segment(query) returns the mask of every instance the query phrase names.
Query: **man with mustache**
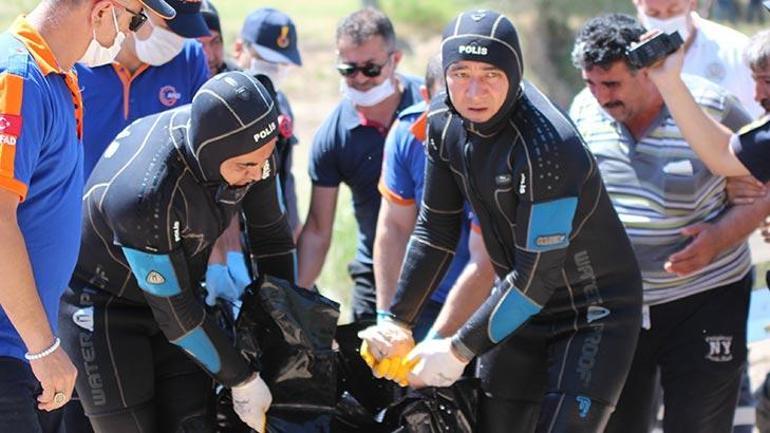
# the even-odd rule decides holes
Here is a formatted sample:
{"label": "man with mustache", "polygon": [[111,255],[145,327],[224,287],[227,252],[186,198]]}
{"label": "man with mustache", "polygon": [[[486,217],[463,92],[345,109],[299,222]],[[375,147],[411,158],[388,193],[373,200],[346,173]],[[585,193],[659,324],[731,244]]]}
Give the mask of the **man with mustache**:
{"label": "man with mustache", "polygon": [[[730,432],[746,353],[746,323],[752,279],[750,254],[745,240],[763,218],[763,209],[756,205],[727,207],[724,177],[712,175],[690,147],[669,111],[647,68],[637,69],[627,59],[627,51],[646,31],[632,16],[611,13],[591,19],[580,31],[573,52],[573,62],[581,71],[586,87],[573,101],[570,114],[594,155],[612,201],[629,236],[642,273],[644,301],[642,327],[632,367],[606,432],[647,432],[654,409],[652,394],[656,383],[656,370],[660,368],[666,408],[664,426],[665,432]],[[686,74],[683,79],[699,104],[724,126],[736,130],[751,120],[738,101],[725,90],[704,79]]]}

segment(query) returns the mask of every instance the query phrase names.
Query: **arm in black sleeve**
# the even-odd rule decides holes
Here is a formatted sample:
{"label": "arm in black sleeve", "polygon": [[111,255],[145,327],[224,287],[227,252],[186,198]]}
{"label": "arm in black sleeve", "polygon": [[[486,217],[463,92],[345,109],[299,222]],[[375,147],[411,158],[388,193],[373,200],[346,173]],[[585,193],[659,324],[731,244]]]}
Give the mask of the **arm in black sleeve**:
{"label": "arm in black sleeve", "polygon": [[239,384],[249,378],[253,371],[246,361],[234,347],[233,342],[227,338],[212,319],[206,315],[205,310],[195,295],[185,255],[181,247],[169,252],[147,252],[124,245],[123,251],[132,272],[143,292],[157,322],[169,341],[181,347],[203,368],[219,382],[229,387]]}
{"label": "arm in black sleeve", "polygon": [[[244,198],[243,207],[247,236],[252,263],[255,263],[258,271],[292,282],[296,282],[296,250],[287,216],[284,208],[277,178],[274,172],[268,177],[254,184]],[[275,168],[275,158],[271,157],[270,161]]]}
{"label": "arm in black sleeve", "polygon": [[413,326],[425,302],[443,278],[453,258],[461,234],[464,200],[448,164],[441,156],[441,136],[445,119],[437,120],[440,115],[429,117],[429,144],[427,151],[423,199],[415,229],[410,239],[398,283],[396,294],[389,311],[397,321]]}
{"label": "arm in black sleeve", "polygon": [[[556,288],[563,285],[562,271],[573,228],[573,220],[580,202],[582,188],[590,174],[596,175],[592,161],[577,137],[559,149],[558,154],[546,144],[540,142],[541,149],[529,149],[528,154],[561,155],[557,164],[565,169],[558,180],[541,180],[537,164],[523,164],[520,173],[514,173],[514,179],[528,178],[528,188],[522,193],[518,192],[519,201],[516,211],[516,236],[515,269],[496,285],[491,296],[453,338],[453,346],[463,358],[469,359],[486,351],[512,333],[531,317],[539,312],[549,299]],[[528,158],[523,152],[519,157]],[[534,167],[531,173],[528,166]]]}

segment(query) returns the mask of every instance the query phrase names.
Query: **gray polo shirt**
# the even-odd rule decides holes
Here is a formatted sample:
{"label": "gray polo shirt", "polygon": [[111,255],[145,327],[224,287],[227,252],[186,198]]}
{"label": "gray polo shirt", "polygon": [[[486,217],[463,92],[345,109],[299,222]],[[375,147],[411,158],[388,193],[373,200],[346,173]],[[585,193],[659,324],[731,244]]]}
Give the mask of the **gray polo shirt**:
{"label": "gray polo shirt", "polygon": [[[725,177],[712,175],[687,143],[665,107],[641,139],[636,141],[623,124],[616,121],[604,111],[587,88],[575,97],[570,110],[570,114],[590,149],[596,156],[601,173],[614,206],[624,224],[635,251],[643,275],[645,305],[653,305],[668,302],[738,281],[750,271],[751,262],[748,246],[744,243],[722,252],[707,266],[693,274],[681,277],[665,271],[663,267],[669,256],[683,249],[692,239],[681,234],[683,228],[701,222],[712,221],[726,210]],[[713,117],[733,131],[750,122],[750,118],[735,97],[720,87],[704,79],[685,75],[684,79],[698,103]]]}

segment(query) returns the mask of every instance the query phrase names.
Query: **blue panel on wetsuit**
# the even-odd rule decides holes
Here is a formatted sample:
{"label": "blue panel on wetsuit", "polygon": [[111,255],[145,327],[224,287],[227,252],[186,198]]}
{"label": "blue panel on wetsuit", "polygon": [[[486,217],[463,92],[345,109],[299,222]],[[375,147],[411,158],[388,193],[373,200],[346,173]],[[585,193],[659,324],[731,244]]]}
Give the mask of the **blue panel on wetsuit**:
{"label": "blue panel on wetsuit", "polygon": [[213,374],[218,374],[221,368],[221,361],[219,355],[210,339],[201,327],[196,327],[195,329],[173,343],[181,347],[196,359]]}
{"label": "blue panel on wetsuit", "polygon": [[531,316],[538,313],[542,308],[535,303],[516,288],[512,287],[495,308],[490,318],[488,330],[489,337],[492,342],[497,343],[502,340],[514,331]]}
{"label": "blue panel on wetsuit", "polygon": [[145,291],[159,297],[170,297],[182,292],[169,256],[163,255],[152,254],[128,248],[123,248],[123,252],[127,260],[140,287]]}
{"label": "blue panel on wetsuit", "polygon": [[572,224],[578,201],[576,196],[547,202],[535,204],[532,206],[527,239],[527,249],[535,251],[548,251],[566,247],[569,243],[569,237],[571,233]]}

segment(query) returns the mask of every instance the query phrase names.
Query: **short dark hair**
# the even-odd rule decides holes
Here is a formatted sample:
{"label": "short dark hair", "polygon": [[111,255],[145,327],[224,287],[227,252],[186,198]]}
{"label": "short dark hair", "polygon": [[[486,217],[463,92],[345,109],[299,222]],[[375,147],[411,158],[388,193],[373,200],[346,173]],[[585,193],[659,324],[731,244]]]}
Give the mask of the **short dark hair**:
{"label": "short dark hair", "polygon": [[337,28],[336,33],[336,42],[345,37],[351,38],[356,45],[360,45],[364,43],[372,37],[377,36],[382,37],[389,51],[395,50],[396,44],[395,32],[392,24],[390,20],[383,12],[371,7],[367,7],[351,14],[342,19]]}
{"label": "short dark hair", "polygon": [[429,96],[433,97],[432,90],[436,84],[443,85],[445,81],[444,76],[444,72],[442,64],[442,57],[440,52],[431,57],[428,62],[425,75],[425,83]]}
{"label": "short dark hair", "polygon": [[595,65],[608,70],[616,61],[623,61],[633,71],[637,69],[629,63],[626,52],[629,47],[635,42],[639,42],[640,38],[647,30],[633,17],[627,14],[613,13],[594,17],[584,24],[577,36],[571,56],[573,65],[578,69],[591,70]]}

